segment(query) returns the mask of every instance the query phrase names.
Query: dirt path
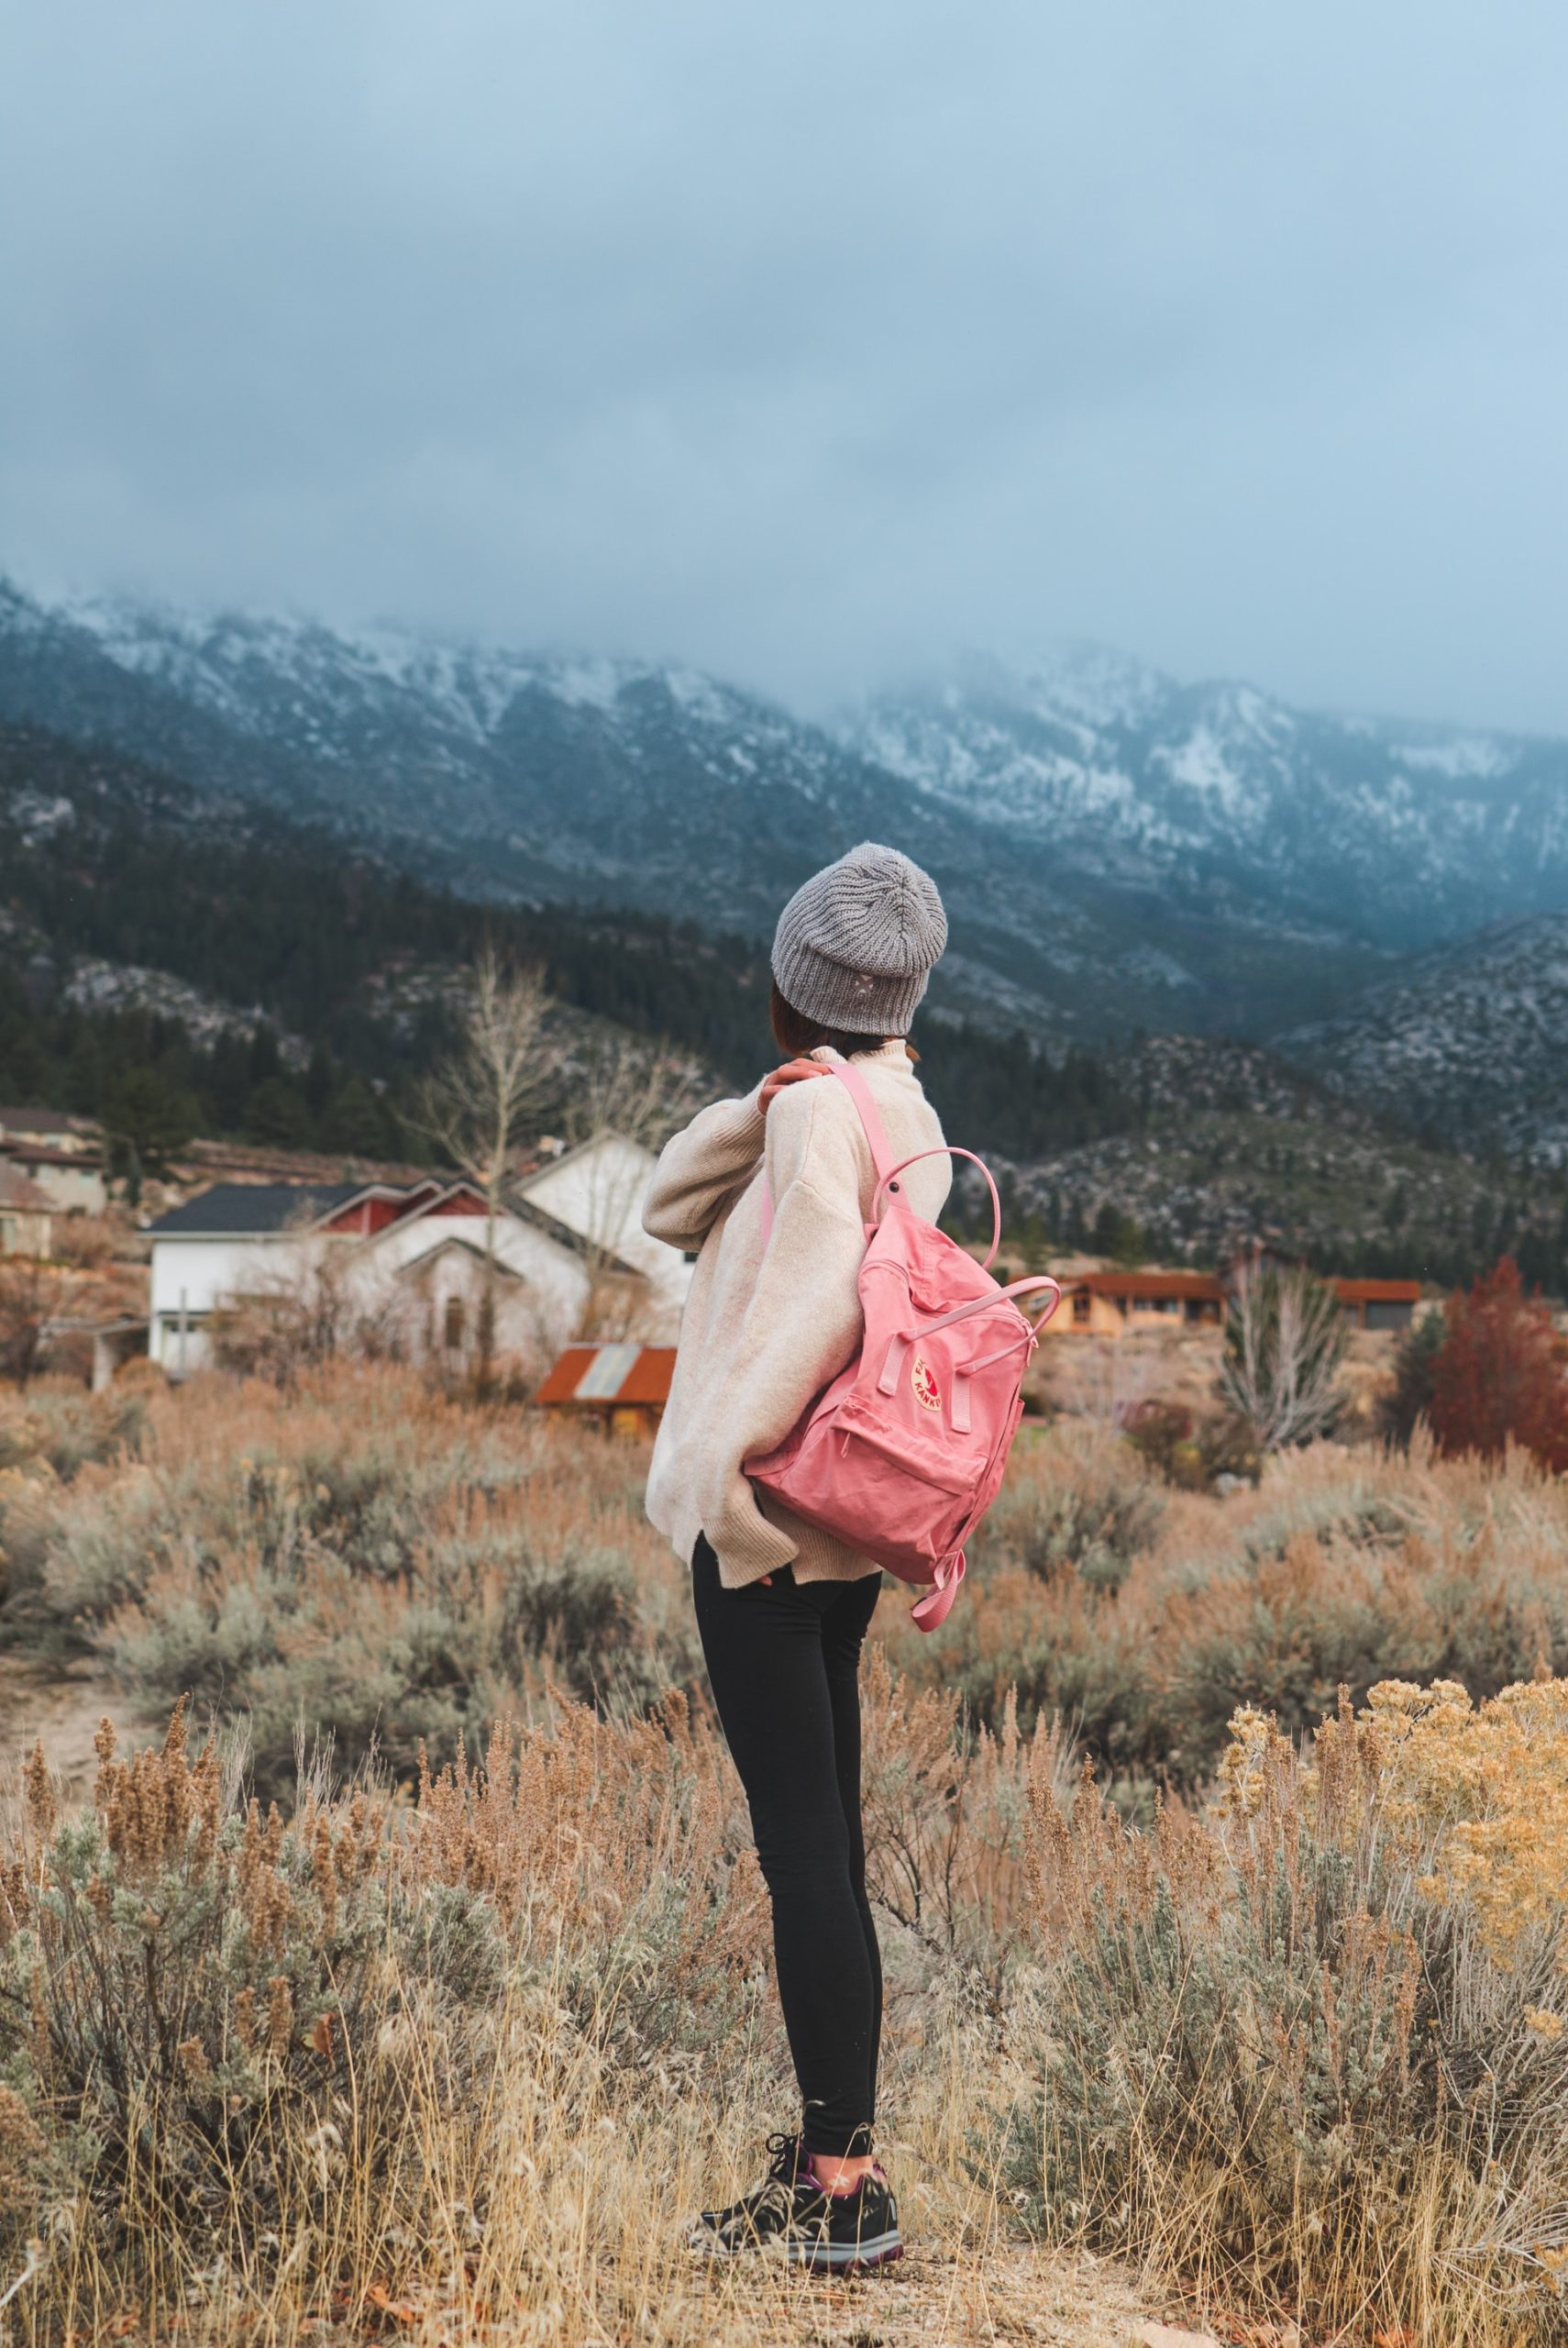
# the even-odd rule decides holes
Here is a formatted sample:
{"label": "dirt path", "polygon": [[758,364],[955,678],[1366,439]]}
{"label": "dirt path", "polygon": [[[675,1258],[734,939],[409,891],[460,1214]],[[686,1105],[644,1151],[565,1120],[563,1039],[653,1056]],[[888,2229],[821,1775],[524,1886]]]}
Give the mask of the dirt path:
{"label": "dirt path", "polygon": [[812,2348],[956,2348],[959,2343],[1010,2348],[1130,2348],[1151,2310],[1123,2275],[1110,2267],[1009,2244],[973,2260],[912,2251],[889,2275],[854,2286],[802,2293],[798,2339]]}
{"label": "dirt path", "polygon": [[90,1663],[78,1662],[63,1669],[43,1670],[28,1657],[0,1652],[0,1785],[10,1780],[39,1741],[68,1799],[82,1799],[91,1787],[97,1766],[93,1739],[105,1713],[125,1740],[136,1733],[145,1737],[148,1730],[136,1707]]}
{"label": "dirt path", "polygon": [[653,2337],[664,2342],[703,2342],[703,2348],[1143,2348],[1143,2327],[1151,2322],[1151,2303],[1125,2273],[1110,2265],[1010,2243],[957,2254],[916,2246],[894,2267],[854,2283],[833,2283],[750,2263],[685,2283],[683,2276],[662,2303]]}

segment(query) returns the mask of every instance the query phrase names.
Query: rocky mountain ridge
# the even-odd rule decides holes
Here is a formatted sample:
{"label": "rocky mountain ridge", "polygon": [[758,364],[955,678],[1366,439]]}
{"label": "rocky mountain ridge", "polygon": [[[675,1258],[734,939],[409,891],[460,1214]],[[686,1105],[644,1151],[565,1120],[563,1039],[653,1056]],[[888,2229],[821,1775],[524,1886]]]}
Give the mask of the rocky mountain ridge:
{"label": "rocky mountain ridge", "polygon": [[1402,965],[1397,974],[1363,995],[1344,1016],[1289,1032],[1277,1039],[1277,1047],[1317,1073],[1342,1098],[1373,1100],[1433,1141],[1482,1155],[1527,1157],[1544,1166],[1568,1167],[1568,913],[1510,921]]}
{"label": "rocky mountain ridge", "polygon": [[[197,814],[256,805],[310,821],[474,899],[620,903],[755,936],[766,933],[781,895],[825,856],[867,835],[897,837],[937,873],[952,911],[953,938],[933,1008],[1021,1028],[1049,1047],[1124,1040],[1136,1030],[1272,1041],[1329,1082],[1421,1124],[1433,1113],[1463,1145],[1555,1151],[1564,1125],[1551,1064],[1568,1011],[1555,980],[1537,985],[1473,934],[1484,924],[1550,922],[1568,907],[1568,745],[1496,734],[1298,713],[1245,685],[1186,686],[1122,656],[1080,646],[1010,668],[988,659],[814,725],[753,694],[676,664],[521,653],[379,629],[343,634],[305,620],[196,615],[104,599],[51,606],[0,583],[0,714],[129,751],[198,790]],[[40,832],[66,819],[44,793],[17,818]]]}

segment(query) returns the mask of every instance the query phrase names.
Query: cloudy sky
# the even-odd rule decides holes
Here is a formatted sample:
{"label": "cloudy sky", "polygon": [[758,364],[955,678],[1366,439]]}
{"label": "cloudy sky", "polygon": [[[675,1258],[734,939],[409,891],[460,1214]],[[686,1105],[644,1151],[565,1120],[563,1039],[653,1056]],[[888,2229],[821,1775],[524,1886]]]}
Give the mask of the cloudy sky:
{"label": "cloudy sky", "polygon": [[1540,0],[5,0],[0,8],[0,566],[39,588],[112,586],[695,659],[810,704],[973,645],[1017,652],[1063,634],[1105,638],[1187,676],[1244,675],[1299,700],[1568,731],[1568,7]]}

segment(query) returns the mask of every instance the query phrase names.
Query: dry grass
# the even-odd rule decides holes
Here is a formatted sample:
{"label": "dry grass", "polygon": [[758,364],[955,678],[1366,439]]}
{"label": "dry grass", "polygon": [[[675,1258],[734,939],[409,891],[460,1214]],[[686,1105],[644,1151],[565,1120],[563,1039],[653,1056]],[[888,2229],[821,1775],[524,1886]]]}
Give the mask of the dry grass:
{"label": "dry grass", "polygon": [[766,1965],[767,1915],[730,1769],[709,1727],[672,1699],[657,1721],[616,1724],[560,1702],[535,1727],[497,1729],[484,1758],[422,1775],[411,1802],[310,1789],[292,1823],[246,1806],[215,1744],[193,1754],[179,1717],[161,1747],[122,1761],[106,1734],[90,1821],[61,1820],[46,1770],[32,1767],[0,1865],[0,2141],[10,2201],[0,2232],[19,2268],[28,2234],[46,2247],[14,2316],[22,2338],[99,2334],[136,2309],[138,2332],[282,2337],[391,2319],[417,2339],[495,2337],[580,2342],[896,2339],[1124,2340],[1136,2295],[1089,2262],[1030,2250],[1003,2171],[1035,2077],[1031,2048],[1006,2045],[1000,1958],[1031,1903],[1023,1824],[1032,1800],[1054,1800],[1060,1756],[1048,1734],[955,1755],[952,1705],[899,1689],[881,1669],[868,1689],[868,1784],[880,1879],[890,1898],[887,2155],[899,2170],[917,2256],[890,2281],[823,2288],[769,2268],[729,2276],[691,2267],[679,2246],[690,2213],[752,2181],[758,2140],[793,2101]]}
{"label": "dry grass", "polygon": [[[1245,2309],[1254,2338],[1486,2348],[1566,2337],[1558,2281],[1568,2245],[1568,1686],[1563,1627],[1568,1493],[1518,1459],[1497,1469],[1318,1446],[1224,1503],[1156,1488],[1127,1446],[1091,1426],[1053,1431],[1022,1455],[950,1632],[918,1643],[890,1597],[867,1667],[867,1818],[889,1978],[884,2127],[915,2253],[893,2277],[823,2290],[773,2272],[693,2273],[678,2250],[684,2218],[755,2176],[756,2147],[794,2102],[769,1977],[764,1907],[735,1782],[701,1701],[680,1571],[640,1522],[641,1455],[436,1399],[400,1373],[333,1374],[293,1395],[211,1384],[121,1413],[43,1392],[0,1412],[0,1527],[14,1624],[168,1694],[219,1654],[194,1730],[129,1763],[105,1751],[90,1814],[72,1817],[40,1767],[0,1820],[0,2289],[35,2265],[0,2318],[29,2342],[99,2334],[298,2339],[394,2329],[420,2341],[703,2342],[1127,2341],[1142,2275],[1198,2312]],[[295,1782],[294,1721],[339,1734]],[[262,1807],[248,1808],[244,1713],[262,1763]]]}

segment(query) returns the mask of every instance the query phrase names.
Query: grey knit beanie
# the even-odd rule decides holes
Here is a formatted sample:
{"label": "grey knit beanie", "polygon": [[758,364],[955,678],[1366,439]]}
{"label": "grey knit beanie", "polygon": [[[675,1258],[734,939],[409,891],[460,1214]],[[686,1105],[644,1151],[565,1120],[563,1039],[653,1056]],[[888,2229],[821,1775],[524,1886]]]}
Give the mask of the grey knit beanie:
{"label": "grey knit beanie", "polygon": [[772,973],[783,996],[797,1012],[829,1027],[874,1036],[907,1036],[933,969],[946,945],[947,925],[939,892],[928,874],[896,849],[868,842],[856,847],[805,882],[786,905],[778,924],[771,956]]}

